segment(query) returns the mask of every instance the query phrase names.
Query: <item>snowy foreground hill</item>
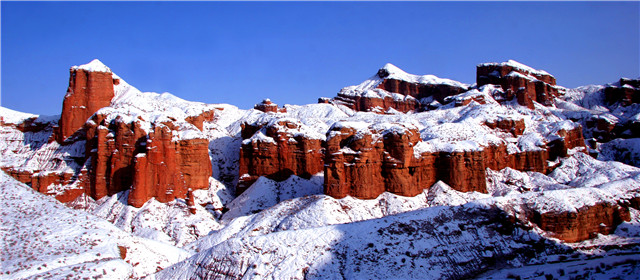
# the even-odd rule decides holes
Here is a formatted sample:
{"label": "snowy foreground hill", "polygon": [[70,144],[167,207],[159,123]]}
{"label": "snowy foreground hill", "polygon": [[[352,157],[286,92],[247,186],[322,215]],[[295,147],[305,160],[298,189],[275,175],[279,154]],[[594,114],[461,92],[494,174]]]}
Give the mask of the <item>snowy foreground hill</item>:
{"label": "snowy foreground hill", "polygon": [[362,84],[343,88],[334,99],[321,98],[318,104],[278,106],[267,99],[249,111],[230,105],[186,101],[167,93],[140,92],[97,60],[71,68],[72,77],[61,116],[39,116],[0,108],[0,229],[2,241],[0,279],[640,279],[640,87],[637,80],[622,79],[616,83],[569,89],[556,85],[553,75],[512,61],[478,65],[478,83],[467,84],[431,76],[410,75],[389,63]]}

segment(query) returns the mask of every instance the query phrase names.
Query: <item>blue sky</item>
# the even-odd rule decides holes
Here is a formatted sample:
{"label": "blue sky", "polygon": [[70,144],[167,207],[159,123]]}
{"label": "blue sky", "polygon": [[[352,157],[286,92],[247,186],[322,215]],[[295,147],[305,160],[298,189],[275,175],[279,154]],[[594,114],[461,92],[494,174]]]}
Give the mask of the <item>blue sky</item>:
{"label": "blue sky", "polygon": [[318,97],[333,97],[342,87],[357,84],[376,73],[378,68],[389,62],[412,74],[430,74],[467,83],[475,83],[475,65],[485,62],[500,62],[513,59],[538,69],[544,69],[556,77],[559,84],[567,87],[614,82],[622,76],[635,78],[640,76],[640,2],[306,2],[2,2],[1,7],[1,105],[19,111],[49,115],[59,114],[68,83],[69,67],[86,63],[97,57],[128,83],[143,91],[169,92],[184,99],[209,103],[229,103],[245,109],[267,97],[279,104],[300,104],[315,103]]}

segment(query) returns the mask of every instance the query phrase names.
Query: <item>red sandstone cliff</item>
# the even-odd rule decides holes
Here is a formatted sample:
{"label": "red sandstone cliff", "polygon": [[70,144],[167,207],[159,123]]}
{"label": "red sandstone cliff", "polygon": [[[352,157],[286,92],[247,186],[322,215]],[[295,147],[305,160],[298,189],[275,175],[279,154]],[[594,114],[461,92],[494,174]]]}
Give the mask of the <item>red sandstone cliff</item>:
{"label": "red sandstone cliff", "polygon": [[208,153],[208,141],[204,139],[193,139],[174,141],[171,129],[166,126],[156,126],[153,132],[149,133],[145,146],[146,150],[135,157],[133,181],[128,201],[131,206],[140,207],[151,198],[155,198],[161,202],[167,202],[177,198],[186,198],[189,189],[205,189],[209,187],[208,180],[211,175],[212,169]]}
{"label": "red sandstone cliff", "polygon": [[552,105],[554,99],[559,93],[556,84],[555,78],[546,72],[539,70],[532,69],[529,67],[511,60],[504,63],[491,63],[481,64],[477,66],[476,82],[478,87],[488,84],[500,85],[505,93],[504,100],[512,100],[515,98],[519,104],[534,109],[533,101],[537,102],[546,106]]}
{"label": "red sandstone cliff", "polygon": [[[505,145],[496,146],[490,145],[478,151],[424,152],[416,156],[413,149],[421,139],[418,131],[401,125],[398,129],[380,130],[370,127],[364,132],[349,126],[338,125],[333,127],[328,134],[327,147],[325,154],[325,193],[339,199],[348,195],[359,198],[368,199],[374,198],[386,191],[405,196],[415,196],[431,186],[440,179],[456,190],[464,192],[474,191],[486,193],[486,181],[485,168],[499,170],[508,167],[518,170],[546,173],[550,170],[547,160],[560,156],[566,156],[568,149],[584,145],[580,127],[569,131],[562,130],[558,132],[559,138],[548,145],[546,149],[509,153]],[[513,132],[517,131],[516,127],[525,125],[518,122],[503,121],[502,126]]]}
{"label": "red sandstone cliff", "polygon": [[[150,122],[139,116],[133,121],[126,116],[108,110],[100,114],[94,114],[101,108],[110,106],[114,95],[114,85],[119,85],[121,80],[113,78],[111,71],[96,59],[88,64],[72,67],[70,72],[69,87],[63,103],[63,110],[59,125],[53,129],[56,140],[68,147],[84,142],[84,151],[80,158],[73,158],[79,165],[74,172],[28,171],[3,168],[10,174],[43,193],[50,193],[49,187],[53,185],[69,185],[73,183],[75,187],[54,194],[60,201],[68,202],[85,193],[95,199],[131,189],[129,203],[139,208],[152,197],[164,202],[177,198],[186,198],[187,189],[208,189],[212,169],[208,146],[208,140],[201,137],[175,138],[174,133],[185,128],[183,124],[175,125],[171,121],[160,123]],[[206,110],[197,115],[188,115],[183,122],[192,124],[202,132],[205,122],[214,120],[214,110]],[[15,126],[21,132],[42,132],[48,125],[29,119]],[[73,133],[77,136],[74,140],[65,142]],[[153,131],[147,131],[150,126]]]}
{"label": "red sandstone cliff", "polygon": [[640,79],[633,79],[621,78],[619,82],[619,86],[607,86],[604,91],[605,95],[605,101],[610,104],[619,103],[624,106],[628,106],[635,103],[640,103]]}
{"label": "red sandstone cliff", "polygon": [[114,96],[114,87],[119,81],[113,78],[111,71],[98,60],[94,60],[85,67],[73,67],[70,71],[69,86],[63,102],[62,114],[59,123],[59,130],[56,136],[56,140],[61,143],[84,125],[88,118],[100,109],[109,105]]}
{"label": "red sandstone cliff", "polygon": [[589,205],[581,207],[572,211],[554,211],[542,212],[534,210],[528,210],[528,214],[527,219],[543,230],[551,233],[551,236],[562,240],[566,242],[578,242],[593,238],[598,234],[603,234],[607,235],[613,233],[618,225],[626,221],[630,220],[629,206],[620,205],[616,203],[599,202],[594,205]]}
{"label": "red sandstone cliff", "polygon": [[468,90],[469,86],[457,82],[446,79],[441,79],[431,75],[423,76],[411,75],[390,64],[388,64],[381,68],[374,77],[354,89],[348,88],[343,89],[332,101],[321,99],[318,102],[325,103],[332,102],[338,104],[343,105],[357,111],[370,111],[378,113],[384,113],[391,109],[405,113],[407,112],[427,110],[429,104],[423,104],[421,100],[429,100],[444,103],[446,97],[459,94]]}
{"label": "red sandstone cliff", "polygon": [[240,151],[239,172],[240,176],[236,193],[240,194],[261,176],[280,181],[286,179],[291,175],[295,175],[305,178],[309,178],[313,175],[323,170],[323,162],[324,152],[321,139],[310,138],[302,134],[292,134],[300,128],[301,124],[286,120],[279,120],[264,124],[243,124],[241,136],[244,140]]}
{"label": "red sandstone cliff", "polygon": [[187,188],[204,189],[208,187],[208,179],[211,175],[212,171],[211,163],[208,152],[208,140],[199,138],[191,139],[174,140],[172,128],[164,124],[155,124],[154,130],[147,134],[141,127],[143,121],[139,119],[130,123],[124,122],[122,118],[117,118],[111,122],[106,122],[104,115],[97,114],[86,126],[87,144],[87,158],[90,162],[90,187],[87,191],[89,195],[96,199],[132,188],[129,197],[129,203],[134,206],[139,207],[151,198],[155,198],[162,202],[166,202],[176,198],[185,198]]}

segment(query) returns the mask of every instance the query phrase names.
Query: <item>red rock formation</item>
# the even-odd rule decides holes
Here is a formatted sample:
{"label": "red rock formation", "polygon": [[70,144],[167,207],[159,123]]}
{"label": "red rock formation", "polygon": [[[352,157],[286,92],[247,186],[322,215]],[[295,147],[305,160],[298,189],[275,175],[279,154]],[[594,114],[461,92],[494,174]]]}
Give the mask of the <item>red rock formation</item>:
{"label": "red rock formation", "polygon": [[624,106],[628,106],[635,103],[640,103],[640,80],[636,79],[632,79],[620,78],[620,86],[609,86],[605,88],[605,101],[610,104],[619,103]]}
{"label": "red rock formation", "polygon": [[[54,195],[57,200],[64,203],[73,200],[83,193],[85,193],[85,177],[81,173],[78,178],[74,178],[74,173],[56,172],[38,172],[22,171],[11,168],[3,167],[2,170],[17,180],[25,184],[30,185],[32,189],[41,193],[46,194]],[[54,192],[50,191],[49,187],[54,184],[59,185],[69,185],[75,182],[78,179],[78,183],[76,188],[66,188],[59,192]]]}
{"label": "red rock formation", "polygon": [[477,83],[478,87],[488,84],[500,85],[506,94],[502,100],[511,100],[515,98],[520,105],[526,106],[532,110],[534,107],[534,101],[547,106],[552,105],[554,98],[558,96],[558,89],[555,87],[556,81],[554,77],[543,72],[537,71],[533,71],[505,63],[498,64],[493,63],[482,64],[477,66]]}
{"label": "red rock formation", "polygon": [[413,98],[396,99],[386,96],[384,98],[368,97],[357,95],[354,96],[338,93],[338,96],[333,100],[352,109],[358,111],[370,111],[378,113],[383,113],[387,111],[391,108],[397,111],[405,113],[412,111],[420,110],[421,106],[417,100]]}
{"label": "red rock formation", "polygon": [[556,85],[556,80],[553,76],[541,71],[530,71],[529,69],[525,69],[509,63],[486,63],[477,66],[477,73],[476,80],[479,87],[486,84],[492,84],[501,85],[502,78],[513,72],[515,72],[535,77],[536,79],[548,84],[552,85]]}
{"label": "red rock formation", "polygon": [[495,121],[491,122],[486,122],[485,125],[492,129],[499,129],[512,134],[515,137],[522,135],[524,131],[525,127],[525,123],[523,119],[516,120],[505,118],[500,118]]}
{"label": "red rock formation", "polygon": [[116,81],[112,76],[112,72],[92,72],[78,68],[71,68],[70,73],[69,86],[63,102],[63,106],[61,118],[59,124],[59,132],[56,136],[56,140],[61,143],[70,136],[77,130],[82,127],[89,117],[90,117],[101,108],[105,107],[110,105],[111,100],[114,96],[114,90],[113,86]]}
{"label": "red rock formation", "polygon": [[[498,170],[508,167],[518,170],[546,173],[551,171],[546,161],[551,157],[566,156],[566,150],[584,145],[580,127],[570,131],[560,130],[558,142],[546,149],[509,154],[505,145],[484,147],[481,151],[447,152],[426,152],[415,158],[413,148],[420,140],[418,131],[410,129],[401,134],[394,130],[385,132],[370,130],[366,133],[358,132],[353,128],[336,126],[330,131],[325,154],[325,193],[338,199],[348,195],[364,199],[373,199],[385,191],[406,196],[415,196],[439,180],[443,181],[456,190],[464,192],[486,192],[486,168]],[[512,124],[519,127],[519,121],[505,121],[503,125],[508,128]]]}
{"label": "red rock formation", "polygon": [[[129,203],[134,206],[140,207],[153,196],[164,203],[175,198],[185,198],[187,188],[200,189],[208,187],[208,180],[212,173],[212,168],[209,156],[208,139],[199,139],[173,140],[172,123],[156,125],[154,131],[148,134],[142,129],[143,121],[139,119],[129,123],[119,117],[110,122],[105,121],[106,116],[98,114],[93,116],[92,120],[85,125],[87,141],[86,148],[86,156],[91,162],[89,172],[90,182],[87,193],[92,197],[96,199],[132,188],[129,197]],[[191,119],[196,125],[212,117],[213,113],[206,112]]]}
{"label": "red rock formation", "polygon": [[390,92],[399,93],[406,96],[411,96],[419,100],[420,99],[428,97],[432,97],[440,103],[444,103],[445,98],[451,96],[459,94],[469,89],[447,84],[426,84],[412,83],[405,81],[394,79],[385,79],[376,87]]}
{"label": "red rock formation", "polygon": [[210,122],[214,120],[215,114],[213,110],[209,110],[204,112],[199,115],[195,116],[190,116],[186,118],[186,121],[192,124],[197,127],[200,131],[203,131],[203,125],[204,121]]}
{"label": "red rock formation", "polygon": [[26,184],[31,184],[33,173],[28,171],[16,170],[12,168],[8,167],[2,167],[2,170],[15,179],[20,182]]}
{"label": "red rock formation", "polygon": [[[384,113],[391,109],[401,112],[419,111],[428,110],[427,105],[419,103],[419,99],[430,97],[441,103],[445,103],[445,98],[451,96],[459,94],[468,90],[468,88],[445,83],[437,84],[439,83],[414,83],[402,80],[392,78],[388,78],[390,74],[385,68],[378,70],[377,76],[383,79],[375,88],[384,90],[391,93],[395,93],[406,97],[402,98],[387,96],[373,97],[368,95],[364,95],[360,93],[352,94],[338,93],[338,96],[331,101],[335,103],[346,106],[357,111],[370,111],[378,113]],[[324,99],[318,101],[322,103],[330,102]]]}
{"label": "red rock formation", "polygon": [[[285,179],[294,174],[304,178],[309,178],[313,175],[323,170],[323,156],[322,139],[310,139],[302,135],[292,135],[289,131],[298,129],[300,125],[289,121],[280,121],[267,125],[259,125],[242,124],[241,136],[244,140],[240,152],[239,172],[240,176],[237,191],[239,195],[261,176],[280,181]],[[264,137],[251,137],[258,133],[263,134]]]}
{"label": "red rock formation", "polygon": [[533,211],[528,218],[542,229],[552,233],[554,237],[562,240],[566,242],[578,242],[592,238],[598,234],[609,234],[613,233],[618,225],[624,221],[630,221],[630,215],[628,207],[622,207],[616,204],[603,203],[599,203],[592,206],[586,206],[579,209],[575,212],[552,212],[540,213]]}
{"label": "red rock formation", "polygon": [[278,108],[277,104],[271,102],[270,99],[265,99],[260,103],[255,105],[253,109],[259,110],[263,112],[283,113],[287,112],[286,111],[286,108]]}
{"label": "red rock formation", "polygon": [[348,195],[365,199],[372,199],[386,191],[405,196],[415,196],[439,180],[443,181],[449,184],[455,189],[462,191],[475,191],[486,192],[485,169],[482,153],[476,152],[448,152],[424,153],[419,157],[415,158],[413,148],[420,139],[420,133],[414,129],[408,129],[401,133],[397,130],[385,131],[377,131],[371,130],[367,133],[356,135],[356,129],[347,127],[334,127],[330,133],[335,136],[328,138],[325,162],[325,193],[336,198],[341,198]]}
{"label": "red rock formation", "polygon": [[137,120],[131,123],[126,123],[122,118],[118,117],[112,122],[105,121],[106,116],[100,115],[94,115],[91,122],[88,122],[85,126],[86,136],[87,140],[86,145],[86,158],[91,160],[91,167],[89,171],[90,183],[88,194],[92,197],[96,199],[122,191],[128,190],[133,181],[133,164],[135,155],[144,150],[146,138],[146,133],[141,127],[141,121]]}
{"label": "red rock formation", "polygon": [[212,173],[212,167],[208,152],[208,141],[204,139],[189,139],[173,141],[173,133],[169,127],[163,125],[155,127],[153,132],[149,133],[145,152],[135,155],[133,181],[128,200],[129,204],[135,207],[140,207],[151,198],[155,198],[161,202],[168,202],[176,198],[186,198],[188,189],[205,189],[209,187],[208,180]]}

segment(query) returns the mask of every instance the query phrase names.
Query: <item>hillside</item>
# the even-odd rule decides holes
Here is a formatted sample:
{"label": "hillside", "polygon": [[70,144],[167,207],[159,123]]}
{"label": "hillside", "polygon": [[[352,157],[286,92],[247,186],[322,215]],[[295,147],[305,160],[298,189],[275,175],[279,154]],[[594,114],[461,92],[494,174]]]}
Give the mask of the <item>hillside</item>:
{"label": "hillside", "polygon": [[439,279],[568,278],[572,277],[633,279],[640,271],[640,80],[622,78],[615,83],[567,89],[557,84],[553,75],[513,61],[478,64],[476,83],[464,83],[429,75],[414,75],[388,63],[361,84],[342,88],[334,98],[319,98],[318,104],[280,106],[267,99],[244,111],[232,105],[187,101],[168,93],[141,92],[98,61],[70,68],[70,80],[60,116],[41,116],[0,108],[0,134],[3,248],[0,273],[4,279],[44,278],[173,279],[308,279]]}

